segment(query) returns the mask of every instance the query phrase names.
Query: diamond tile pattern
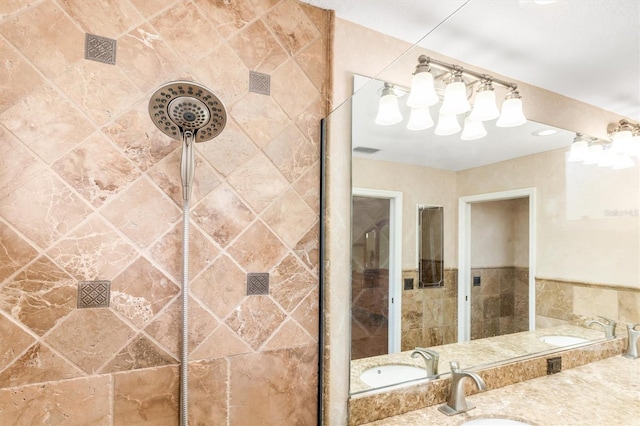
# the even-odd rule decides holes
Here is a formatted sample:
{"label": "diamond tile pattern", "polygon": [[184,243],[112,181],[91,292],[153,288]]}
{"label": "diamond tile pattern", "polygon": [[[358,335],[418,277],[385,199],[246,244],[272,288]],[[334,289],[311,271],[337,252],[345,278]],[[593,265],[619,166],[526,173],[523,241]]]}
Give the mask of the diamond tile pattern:
{"label": "diamond tile pattern", "polygon": [[[143,419],[148,424],[178,424],[177,354],[180,350],[182,206],[180,167],[181,143],[160,133],[148,117],[148,94],[159,84],[178,79],[194,80],[212,89],[226,105],[229,124],[219,138],[196,146],[196,169],[190,217],[190,368],[199,378],[190,382],[190,392],[210,408],[193,410],[190,423],[211,424],[211,412],[230,424],[310,424],[309,411],[316,398],[317,361],[304,355],[317,353],[313,319],[317,317],[317,230],[319,122],[328,107],[320,91],[327,87],[328,12],[290,0],[169,0],[159,9],[145,0],[46,0],[5,7],[0,25],[0,56],[8,66],[0,70],[0,80],[9,82],[0,98],[0,282],[0,387],[15,386],[15,391],[0,393],[0,407],[21,407],[28,397],[30,419],[64,415],[70,424],[120,424]],[[267,418],[253,410],[239,415],[231,407],[261,397],[262,384],[236,389],[227,382],[240,367],[231,359],[248,355],[256,363],[280,358],[298,366],[299,377],[287,378],[281,367],[260,373],[266,382],[292,381],[278,386],[293,415],[271,412]],[[271,275],[271,293],[247,297],[246,275],[257,272]],[[250,70],[272,77],[268,94],[250,92]],[[64,394],[87,402],[89,409],[50,413],[51,407],[71,407]],[[0,423],[21,424],[19,409],[1,417]],[[48,391],[32,396],[36,383]],[[13,336],[8,349],[3,336]]]}

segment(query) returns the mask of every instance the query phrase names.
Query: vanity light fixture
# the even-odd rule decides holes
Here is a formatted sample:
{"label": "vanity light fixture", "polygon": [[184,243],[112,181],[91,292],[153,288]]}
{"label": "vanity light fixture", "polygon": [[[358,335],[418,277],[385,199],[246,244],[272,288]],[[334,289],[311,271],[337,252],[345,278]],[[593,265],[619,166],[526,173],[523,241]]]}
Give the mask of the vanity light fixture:
{"label": "vanity light fixture", "polygon": [[587,155],[589,148],[589,144],[592,139],[583,135],[579,133],[577,133],[571,145],[569,157],[568,157],[567,161],[572,162],[583,162]]}
{"label": "vanity light fixture", "polygon": [[472,119],[470,115],[464,119],[464,127],[461,136],[461,140],[475,140],[480,139],[487,135],[487,132],[484,126],[482,121]]}
{"label": "vanity light fixture", "polygon": [[587,137],[577,132],[571,147],[567,161],[570,162],[581,162],[586,165],[596,165],[601,168],[610,168],[614,170],[619,170],[631,168],[635,166],[634,157],[640,158],[640,125],[634,124],[626,120],[622,120],[618,123],[609,125],[607,129],[609,136],[610,142],[598,139]]}
{"label": "vanity light fixture", "polygon": [[431,59],[422,54],[419,58],[419,62],[413,74],[410,92],[407,102],[407,106],[411,108],[427,108],[438,103],[440,99],[437,94],[435,88],[433,75],[430,73],[431,69],[429,65]]}
{"label": "vanity light fixture", "polygon": [[432,118],[428,107],[415,107],[411,109],[410,117],[407,126],[407,130],[424,130],[433,127],[435,123]]}
{"label": "vanity light fixture", "polygon": [[443,103],[440,109],[440,113],[444,115],[455,115],[464,113],[470,110],[471,106],[468,100],[467,95],[466,85],[463,80],[461,67],[453,70],[452,75],[445,89],[445,91]]}
{"label": "vanity light fixture", "polygon": [[487,121],[495,119],[501,115],[496,105],[496,98],[491,78],[485,78],[481,83],[477,91],[473,109],[469,117],[471,120],[482,121]]}
{"label": "vanity light fixture", "polygon": [[[465,122],[465,129],[460,137],[465,140],[474,140],[486,136],[487,133],[482,122],[497,119],[496,127],[513,127],[525,124],[527,120],[523,112],[521,97],[515,83],[502,80],[488,75],[465,69],[458,65],[443,62],[420,54],[412,79],[406,104],[412,110],[407,126],[408,130],[422,130],[430,128],[434,124],[428,108],[435,105],[442,99],[437,126],[433,133],[440,136],[451,135],[460,132],[461,128],[456,116],[472,110]],[[378,112],[375,122],[382,125],[392,125],[402,121],[402,116],[397,106],[398,91],[389,83],[385,83],[381,93]],[[508,89],[500,112],[497,106],[494,84]],[[437,91],[435,82],[447,80],[444,90]],[[472,109],[470,102],[472,88],[478,86]],[[444,71],[435,75],[433,67]]]}
{"label": "vanity light fixture", "polygon": [[393,125],[401,122],[403,118],[398,105],[398,99],[399,93],[395,90],[394,86],[388,83],[385,83],[380,96],[377,115],[375,121],[379,125]]}

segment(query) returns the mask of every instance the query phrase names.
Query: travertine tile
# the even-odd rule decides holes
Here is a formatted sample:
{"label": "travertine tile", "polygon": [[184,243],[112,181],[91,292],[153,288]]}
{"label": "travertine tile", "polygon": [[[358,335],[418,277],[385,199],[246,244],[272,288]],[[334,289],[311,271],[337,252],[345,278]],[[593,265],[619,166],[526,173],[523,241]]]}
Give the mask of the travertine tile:
{"label": "travertine tile", "polygon": [[312,165],[294,182],[292,186],[297,193],[301,196],[314,212],[319,215],[320,203],[318,177],[320,174],[320,165],[319,161],[317,161]]}
{"label": "travertine tile", "polygon": [[319,261],[319,231],[318,227],[312,227],[297,243],[293,250],[300,259],[316,277],[318,273]]}
{"label": "travertine tile", "polygon": [[146,258],[140,257],[111,281],[111,307],[138,327],[142,328],[152,320],[168,303],[178,295],[180,288],[165,275],[151,264]]}
{"label": "travertine tile", "polygon": [[54,83],[82,109],[86,112],[97,125],[102,125],[117,116],[129,106],[140,100],[143,96],[142,92],[128,77],[120,67],[87,60],[83,60],[54,79]]}
{"label": "travertine tile", "polygon": [[257,148],[232,119],[228,121],[224,130],[219,136],[212,140],[197,147],[202,156],[223,176],[227,176],[256,153]]}
{"label": "travertine tile", "polygon": [[[314,388],[317,386],[317,348],[312,345],[304,347],[235,357],[231,358],[230,381],[230,424],[247,425],[261,423],[263,419],[269,419],[270,424],[299,424],[304,425],[315,424],[317,406]],[[245,392],[246,389],[253,389],[250,393]]]}
{"label": "travertine tile", "polygon": [[168,366],[151,369],[139,370],[114,375],[113,426],[123,426],[152,424],[156,426],[173,426],[179,423],[179,374],[177,366]]}
{"label": "travertine tile", "polygon": [[0,180],[3,184],[0,187],[0,199],[9,194],[27,181],[33,176],[43,170],[44,164],[35,157],[23,144],[7,131],[4,127],[0,126],[0,156],[2,158],[11,158],[13,161],[4,161],[0,166]]}
{"label": "travertine tile", "polygon": [[193,214],[194,219],[221,247],[225,247],[234,239],[255,219],[255,215],[251,211],[239,198],[231,189],[228,185],[221,185],[215,189],[194,209]]}
{"label": "travertine tile", "polygon": [[83,200],[62,183],[58,176],[46,169],[20,187],[0,202],[0,214],[15,227],[42,248],[46,248],[55,242],[64,234],[73,228],[88,216],[93,211]]}
{"label": "travertine tile", "polygon": [[287,319],[282,325],[273,335],[269,341],[265,344],[264,349],[267,350],[273,350],[284,349],[293,347],[306,346],[316,343],[316,340],[309,335],[295,320]]}
{"label": "travertine tile", "polygon": [[289,58],[287,54],[273,36],[261,19],[257,20],[230,39],[229,44],[235,51],[249,70],[270,74]]}
{"label": "travertine tile", "polygon": [[102,132],[110,138],[141,171],[146,171],[168,155],[180,148],[181,142],[166,135],[154,125],[149,115],[147,98],[134,106],[108,125],[102,128]]}
{"label": "travertine tile", "polygon": [[33,90],[43,86],[43,80],[38,74],[35,69],[22,58],[15,49],[2,39],[0,39],[0,69],[0,81],[7,82],[11,80],[12,84],[3,86],[3,94],[0,98],[0,113],[15,102],[21,97]]}
{"label": "travertine tile", "polygon": [[[324,43],[323,39],[318,39],[294,56],[296,61],[320,93],[326,93],[326,67],[318,65],[323,63],[323,59],[326,53],[325,52],[326,47]],[[322,110],[314,107],[316,113]]]}
{"label": "travertine tile", "polygon": [[234,331],[247,343],[256,351],[263,345],[287,317],[278,306],[267,296],[252,296],[247,298],[241,303],[230,313],[225,322]]}
{"label": "travertine tile", "polygon": [[314,337],[319,336],[319,309],[318,284],[311,289],[311,290],[307,296],[301,302],[291,315],[307,332],[310,336]]}
{"label": "travertine tile", "polygon": [[0,315],[0,372],[11,363],[28,347],[34,343],[34,338],[23,330],[6,316],[4,315]]}
{"label": "travertine tile", "polygon": [[311,228],[316,223],[318,219],[310,208],[300,197],[294,190],[288,190],[283,195],[276,199],[262,215],[263,219],[289,247],[296,246],[298,242]]}
{"label": "travertine tile", "polygon": [[157,367],[174,364],[178,364],[177,360],[168,354],[145,336],[140,334],[124,348],[105,366],[101,369],[101,373],[111,373],[123,371],[143,369],[153,367]]}
{"label": "travertine tile", "polygon": [[[143,330],[150,335],[172,354],[177,357],[180,352],[182,319],[182,301],[181,297],[176,300],[168,307],[154,320]],[[200,305],[198,301],[191,298],[189,300],[189,334],[188,338],[190,351],[194,350],[218,325],[218,321],[204,309]]]}
{"label": "travertine tile", "polygon": [[[211,21],[205,18],[191,2],[180,1],[154,18],[150,22],[167,44],[171,46],[185,63],[195,64],[208,52],[219,45],[223,40]],[[133,3],[139,10],[148,8],[148,1],[138,0]],[[157,8],[154,9],[151,13],[157,12]]]}
{"label": "travertine tile", "polygon": [[285,0],[279,4],[266,15],[266,21],[273,30],[281,43],[284,46],[288,53],[292,55],[298,52],[320,36],[320,33],[316,27],[303,10],[299,7],[298,3],[291,0]]}
{"label": "travertine tile", "polygon": [[112,390],[111,379],[105,375],[88,378],[81,378],[56,382],[26,386],[10,389],[0,389],[0,424],[20,426],[41,425],[55,425],[62,424],[70,426],[81,426],[85,425],[106,426],[111,425],[110,397]]}
{"label": "travertine tile", "polygon": [[[148,171],[149,175],[156,184],[181,208],[183,207],[183,192],[180,173],[181,149],[176,149]],[[189,202],[190,206],[194,206],[204,197],[222,182],[211,166],[197,154],[195,156],[195,168],[196,172],[194,177],[191,198]],[[196,146],[196,152],[200,148]]]}
{"label": "travertine tile", "polygon": [[32,247],[22,238],[4,223],[0,220],[0,283],[36,257],[37,251]]}
{"label": "travertine tile", "polygon": [[226,38],[246,25],[255,18],[255,13],[250,3],[246,0],[238,0],[231,2],[203,0],[194,0],[194,2],[207,18],[211,20],[218,31]]}
{"label": "travertine tile", "polygon": [[[246,95],[249,91],[249,70],[228,43],[221,45],[202,59],[193,65],[192,71],[198,76],[198,81],[210,89],[223,103],[228,110],[233,104]],[[227,132],[226,126],[224,130],[217,138],[223,137]]]}
{"label": "travertine tile", "polygon": [[67,362],[45,345],[39,342],[37,342],[30,347],[11,364],[0,373],[0,389],[6,387],[14,387],[36,383],[40,383],[64,380],[82,376],[85,375],[81,370]]}
{"label": "travertine tile", "polygon": [[190,355],[190,358],[194,360],[209,359],[214,359],[224,357],[228,357],[241,354],[253,353],[253,349],[225,324],[221,323]]}
{"label": "travertine tile", "polygon": [[168,44],[155,28],[147,23],[138,27],[119,39],[117,57],[117,64],[132,81],[145,92],[149,91],[164,83],[167,75],[171,75],[183,66],[183,62],[173,51]]}
{"label": "travertine tile", "polygon": [[263,272],[268,271],[278,263],[283,258],[286,253],[287,249],[277,238],[274,234],[265,227],[262,223],[258,221],[245,231],[227,250],[247,272]]}
{"label": "travertine tile", "polygon": [[106,2],[88,2],[81,0],[66,0],[61,5],[73,20],[79,23],[86,32],[102,36],[116,39],[122,34],[130,28],[141,23],[143,19],[136,9],[132,6],[130,2],[123,0],[110,0]]}
{"label": "travertine tile", "polygon": [[[286,112],[291,119],[296,119],[305,109],[319,98],[319,94],[317,90],[306,75],[294,60],[290,60],[274,72],[271,84],[271,94],[280,107]],[[290,96],[291,90],[295,90],[296,96]]]}
{"label": "travertine tile", "polygon": [[23,270],[11,281],[0,287],[0,306],[3,310],[28,327],[33,332],[42,335],[53,327],[76,307],[76,300],[77,288],[75,280],[57,266],[46,257],[42,256]]}
{"label": "travertine tile", "polygon": [[[232,117],[249,136],[255,144],[261,147],[265,146],[268,142],[279,134],[289,125],[290,121],[286,115],[272,97],[251,92],[227,109]],[[259,115],[255,111],[260,111]]]}
{"label": "travertine tile", "polygon": [[[181,222],[166,234],[150,248],[152,257],[178,282],[182,282],[183,264],[182,250],[183,240],[183,225]],[[188,266],[190,279],[198,274],[209,265],[210,265],[219,253],[219,249],[214,246],[196,227],[189,226],[189,261]]]}
{"label": "travertine tile", "polygon": [[296,126],[290,125],[277,137],[264,147],[264,151],[279,169],[289,182],[293,182],[303,174],[319,158],[319,152],[315,151],[310,141],[298,130]]}
{"label": "travertine tile", "polygon": [[107,225],[102,218],[94,214],[76,229],[61,239],[47,251],[47,255],[51,258],[68,273],[78,280],[110,279],[135,258],[137,253],[133,247],[123,240],[121,236]]}
{"label": "travertine tile", "polygon": [[[115,199],[101,209],[101,213],[115,226],[135,242],[140,249],[146,247],[175,224],[181,217],[180,211],[169,199],[165,198],[159,190],[147,180],[143,178],[136,181],[126,189]],[[153,220],[148,219],[153,216]]]}
{"label": "travertine tile", "polygon": [[286,312],[291,313],[308,294],[317,282],[317,279],[310,274],[299,262],[295,256],[288,255],[273,271],[270,275],[270,295],[284,308]]}
{"label": "travertine tile", "polygon": [[236,190],[257,212],[261,212],[282,193],[287,189],[287,184],[286,179],[282,176],[278,170],[264,155],[258,154],[238,168],[228,177],[228,181]]}
{"label": "travertine tile", "polygon": [[63,12],[54,2],[47,1],[33,7],[5,22],[0,28],[0,32],[48,77],[54,77],[73,65],[83,59],[83,49],[78,47],[84,46],[84,34]]}
{"label": "travertine tile", "polygon": [[219,318],[224,318],[243,300],[246,295],[246,275],[227,255],[221,255],[216,259],[212,265],[208,268],[195,280],[191,284],[191,292],[201,300],[203,304],[213,311]]}
{"label": "travertine tile", "polygon": [[201,425],[223,425],[227,423],[228,378],[228,361],[224,359],[216,359],[191,363],[189,366],[189,420],[190,424]]}
{"label": "travertine tile", "polygon": [[639,314],[640,310],[640,292],[620,291],[618,294],[618,320],[631,323],[640,323],[640,318]]}
{"label": "travertine tile", "polygon": [[135,334],[134,330],[117,317],[110,309],[100,308],[98,309],[77,309],[71,313],[46,336],[45,341],[81,368],[88,373],[96,373],[109,359],[113,353],[117,353]]}
{"label": "travertine tile", "polygon": [[140,173],[124,156],[117,151],[101,133],[96,132],[71,152],[63,157],[53,165],[53,169],[57,173],[83,196],[96,207],[101,206],[105,201],[114,197],[120,190],[138,177]]}
{"label": "travertine tile", "polygon": [[75,106],[49,86],[44,86],[41,90],[33,91],[5,111],[0,116],[0,121],[45,161],[50,164],[91,134],[96,129]]}

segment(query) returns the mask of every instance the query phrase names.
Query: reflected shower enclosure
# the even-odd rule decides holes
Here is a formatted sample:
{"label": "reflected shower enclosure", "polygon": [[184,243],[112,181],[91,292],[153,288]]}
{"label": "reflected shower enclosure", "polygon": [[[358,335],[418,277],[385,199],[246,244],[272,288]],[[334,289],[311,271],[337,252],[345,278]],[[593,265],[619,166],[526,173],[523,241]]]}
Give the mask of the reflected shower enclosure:
{"label": "reflected shower enclosure", "polygon": [[418,265],[419,275],[418,288],[433,287],[440,287],[444,286],[444,276],[443,231],[444,227],[443,218],[444,216],[443,207],[427,206],[418,206]]}

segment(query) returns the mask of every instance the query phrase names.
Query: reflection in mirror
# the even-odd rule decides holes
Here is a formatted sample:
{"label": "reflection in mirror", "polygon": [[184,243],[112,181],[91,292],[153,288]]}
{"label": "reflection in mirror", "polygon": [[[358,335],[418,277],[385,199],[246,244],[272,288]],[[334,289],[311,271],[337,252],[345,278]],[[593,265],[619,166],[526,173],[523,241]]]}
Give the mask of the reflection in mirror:
{"label": "reflection in mirror", "polygon": [[[443,219],[443,207],[426,206],[420,205],[418,208],[418,288],[433,287],[440,287],[444,286],[444,264],[443,241],[444,224]],[[407,290],[407,284],[403,288]]]}
{"label": "reflection in mirror", "polygon": [[[355,75],[353,87],[360,88],[352,100],[352,186],[372,190],[401,192],[404,202],[401,240],[402,290],[394,303],[401,305],[401,344],[398,351],[391,350],[388,322],[394,315],[371,316],[372,307],[363,315],[362,306],[374,307],[374,299],[362,299],[363,290],[354,290],[353,317],[360,316],[352,328],[352,337],[362,338],[364,317],[380,336],[377,355],[371,355],[353,344],[350,393],[355,394],[373,389],[359,378],[363,372],[382,365],[425,367],[409,356],[416,347],[428,347],[440,354],[440,373],[447,373],[450,360],[460,360],[465,367],[484,365],[530,354],[558,350],[557,342],[580,344],[603,338],[602,332],[586,326],[586,320],[602,313],[597,306],[583,306],[574,298],[588,297],[591,280],[582,271],[584,257],[592,254],[582,247],[580,235],[588,229],[599,241],[613,249],[606,236],[611,223],[600,222],[608,211],[628,211],[628,221],[621,217],[620,226],[637,235],[637,216],[638,188],[628,183],[638,181],[638,168],[619,170],[605,169],[567,161],[568,149],[576,133],[530,121],[519,127],[501,129],[491,122],[484,123],[489,134],[481,140],[465,141],[459,135],[439,136],[432,128],[409,132],[404,122],[389,126],[375,124],[379,94],[385,82]],[[460,240],[458,202],[467,198],[469,211],[469,258],[464,270],[460,270],[459,257],[464,249]],[[424,219],[433,211],[418,208],[438,205],[441,233],[434,239],[424,237]],[[513,200],[498,199],[488,202],[495,193],[537,190],[543,204],[531,206],[528,196],[516,195]],[[366,269],[365,258],[353,246],[354,279]],[[554,254],[534,248],[530,254],[530,232],[548,247],[555,247]],[[367,292],[380,294],[379,305],[394,306],[393,299],[385,288]],[[374,221],[368,227],[356,223],[356,204],[354,199],[354,242],[361,231],[371,232]],[[601,193],[605,182],[621,189],[626,195]],[[631,280],[638,261],[628,258],[630,270],[617,272]],[[378,252],[375,244],[367,257],[377,266]],[[602,270],[594,270],[605,287],[595,286],[600,292],[607,288]],[[437,238],[442,241],[440,254],[435,250],[428,254]],[[373,331],[368,330],[368,347],[375,347]],[[386,272],[377,267],[370,273],[378,279]],[[594,193],[599,195],[598,207],[592,206]],[[423,230],[416,233],[416,223],[422,222]],[[563,243],[569,252],[558,255]],[[364,265],[356,271],[358,257]],[[402,112],[406,105],[401,101],[398,106]],[[629,208],[610,210],[613,205]],[[623,244],[637,253],[637,247]],[[404,110],[403,116],[408,119],[410,111]],[[393,287],[393,279],[384,284]]]}

